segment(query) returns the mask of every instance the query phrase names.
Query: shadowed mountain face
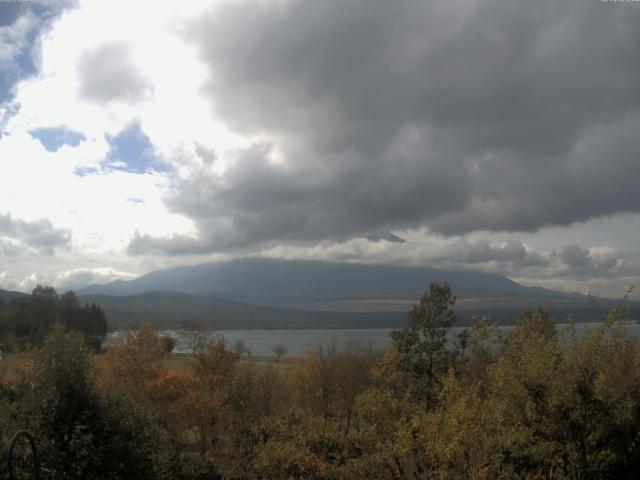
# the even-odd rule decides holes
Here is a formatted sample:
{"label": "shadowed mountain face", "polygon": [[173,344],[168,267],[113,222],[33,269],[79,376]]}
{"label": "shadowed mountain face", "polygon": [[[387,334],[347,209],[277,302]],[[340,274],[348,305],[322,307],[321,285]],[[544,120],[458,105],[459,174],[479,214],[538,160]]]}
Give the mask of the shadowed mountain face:
{"label": "shadowed mountain face", "polygon": [[256,328],[261,329],[352,328],[385,328],[400,326],[406,317],[405,312],[341,312],[307,311],[278,307],[253,305],[216,299],[208,296],[164,291],[152,291],[139,294],[124,296],[94,295],[90,294],[78,296],[79,300],[84,303],[95,303],[101,306],[107,314],[112,328],[127,328],[140,325],[149,321],[160,327],[178,328],[183,320],[191,319],[203,322],[217,329]]}
{"label": "shadowed mountain face", "polygon": [[26,297],[28,295],[22,292],[10,291],[0,289],[0,300],[2,300],[7,302],[12,300],[16,298]]}
{"label": "shadowed mountain face", "polygon": [[[183,320],[192,319],[206,324],[215,329],[328,329],[393,328],[401,326],[406,320],[408,307],[402,310],[374,311],[314,310],[267,306],[260,306],[221,300],[208,296],[164,291],[153,291],[139,294],[123,296],[97,295],[90,294],[77,297],[83,303],[95,303],[101,306],[107,314],[112,329],[118,329],[136,327],[149,321],[161,328],[179,328]],[[536,303],[506,306],[456,309],[456,326],[468,326],[473,315],[488,315],[503,325],[513,325],[521,312],[526,309],[535,307]],[[553,309],[558,322],[565,321],[571,313],[578,322],[598,321],[601,314],[594,306],[583,301]]]}
{"label": "shadowed mountain face", "polygon": [[[570,313],[579,321],[595,321],[602,315],[584,295],[568,294],[535,287],[525,287],[500,275],[479,272],[447,270],[427,267],[409,267],[334,263],[307,261],[286,261],[254,258],[199,265],[152,272],[131,281],[116,281],[106,285],[93,285],[77,291],[81,303],[96,303],[104,309],[113,328],[125,328],[151,321],[160,326],[175,328],[185,319],[195,319],[222,329],[247,328],[361,328],[394,327],[402,324],[413,302],[417,301],[432,282],[449,282],[458,298],[456,309],[459,325],[466,325],[473,314],[487,315],[504,324],[512,324],[522,310],[552,303],[558,321],[564,321]],[[17,292],[0,291],[0,298],[10,299],[24,295]]]}
{"label": "shadowed mountain face", "polygon": [[256,258],[206,264],[152,272],[132,281],[116,281],[103,286],[93,285],[80,290],[78,294],[99,294],[120,296],[160,290],[212,296],[222,299],[264,305],[295,305],[337,301],[381,299],[417,300],[432,282],[448,282],[459,298],[506,298],[541,301],[583,299],[581,295],[556,292],[540,288],[525,287],[501,275],[481,272],[448,270],[426,267],[411,267],[333,263],[309,261],[287,261]]}

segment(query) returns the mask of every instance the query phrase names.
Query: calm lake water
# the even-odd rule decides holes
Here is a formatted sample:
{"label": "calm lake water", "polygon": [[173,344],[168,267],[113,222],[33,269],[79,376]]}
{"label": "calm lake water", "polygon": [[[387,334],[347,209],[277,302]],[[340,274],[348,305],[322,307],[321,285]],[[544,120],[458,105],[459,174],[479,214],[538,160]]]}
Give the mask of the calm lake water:
{"label": "calm lake water", "polygon": [[[347,349],[358,349],[364,352],[372,350],[381,351],[390,343],[389,329],[327,329],[325,330],[223,330],[208,333],[212,338],[218,334],[223,336],[231,347],[238,340],[243,341],[249,349],[252,355],[261,356],[272,356],[274,346],[285,346],[288,355],[297,356],[303,355],[308,351],[319,347],[326,348],[336,348],[338,352]],[[178,341],[174,352],[181,353],[191,353],[184,336],[177,330],[163,330],[160,335],[169,335],[175,337]],[[578,336],[583,335],[590,329],[598,325],[597,323],[585,323],[576,325]],[[640,336],[640,325],[636,323],[628,323],[629,332],[638,337]],[[121,331],[110,334],[110,340],[114,340],[126,333]],[[454,335],[464,328],[456,327],[451,330]],[[504,326],[500,329],[505,332],[515,327]],[[567,326],[559,323],[558,329],[563,331]]]}

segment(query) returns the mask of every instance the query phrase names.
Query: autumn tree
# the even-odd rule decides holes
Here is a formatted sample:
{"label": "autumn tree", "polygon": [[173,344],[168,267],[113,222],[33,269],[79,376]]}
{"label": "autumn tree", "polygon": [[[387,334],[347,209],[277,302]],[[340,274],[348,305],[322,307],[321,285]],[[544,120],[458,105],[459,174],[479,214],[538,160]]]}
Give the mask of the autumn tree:
{"label": "autumn tree", "polygon": [[274,345],[276,346],[272,347],[272,352],[275,354],[276,358],[275,362],[279,362],[282,357],[288,353],[288,349],[286,346],[282,345]]}
{"label": "autumn tree", "polygon": [[247,343],[242,339],[236,339],[233,344],[232,349],[238,358],[245,356],[251,356],[251,352],[249,347]]}
{"label": "autumn tree", "polygon": [[450,362],[451,356],[447,349],[447,335],[455,320],[455,315],[452,309],[456,300],[449,285],[445,283],[432,283],[429,291],[425,293],[419,303],[414,305],[408,316],[407,322],[402,328],[392,331],[391,335],[394,348],[400,355],[399,366],[411,379],[409,386],[411,395],[423,401],[427,407],[431,407],[436,399],[439,382],[439,378],[446,372]]}
{"label": "autumn tree", "polygon": [[182,457],[185,447],[184,435],[192,425],[191,394],[199,389],[191,372],[170,370],[165,366],[164,361],[167,355],[167,350],[160,336],[151,324],[145,324],[139,330],[128,332],[121,338],[109,346],[99,363],[101,367],[99,382],[101,395],[114,401],[128,402],[130,410],[147,419],[154,427],[156,449],[151,457],[157,470],[165,473],[159,478],[179,478],[185,465]]}
{"label": "autumn tree", "polygon": [[295,368],[292,377],[293,386],[300,404],[309,410],[311,414],[318,415],[326,421],[333,418],[347,434],[351,429],[357,395],[364,391],[370,384],[369,372],[373,364],[366,356],[355,353],[345,352],[338,352],[332,347],[327,348],[318,348],[308,354]]}
{"label": "autumn tree", "polygon": [[215,445],[217,441],[216,432],[221,408],[225,403],[235,368],[236,356],[227,347],[226,343],[222,337],[218,336],[216,340],[208,343],[206,350],[195,354],[194,359],[195,391],[191,392],[197,426],[199,431],[199,444],[201,456],[205,457],[209,444]]}
{"label": "autumn tree", "polygon": [[171,353],[175,349],[177,342],[176,338],[172,336],[168,335],[160,336],[160,340],[162,347],[166,353]]}
{"label": "autumn tree", "polygon": [[59,325],[46,340],[35,358],[32,377],[25,379],[33,387],[25,402],[25,414],[37,436],[43,463],[54,478],[115,479],[119,478],[144,479],[153,476],[153,464],[148,460],[153,447],[150,432],[152,428],[141,412],[117,399],[108,399],[101,396],[95,386],[93,369],[90,358],[90,352],[81,335],[74,332],[65,332]]}
{"label": "autumn tree", "polygon": [[216,451],[212,452],[216,464],[220,470],[230,476],[235,475],[240,478],[252,478],[255,474],[253,468],[257,450],[261,447],[266,436],[270,435],[269,418],[280,417],[288,412],[292,404],[290,377],[286,370],[267,365],[242,363],[235,366],[230,384],[226,386],[227,391],[221,413],[217,418],[217,428],[219,432]]}
{"label": "autumn tree", "polygon": [[194,355],[205,350],[210,338],[210,332],[208,326],[204,323],[192,319],[188,319],[181,322],[180,329],[180,335],[189,349]]}
{"label": "autumn tree", "polygon": [[502,350],[504,343],[504,338],[497,323],[487,316],[483,317],[473,315],[469,327],[464,329],[458,336],[456,343],[457,351],[457,359],[456,369],[460,372],[460,376],[467,384],[481,381],[483,388],[486,383],[488,374],[488,367],[496,361]]}
{"label": "autumn tree", "polygon": [[160,372],[162,359],[165,355],[166,351],[155,328],[147,322],[138,330],[129,332],[109,346],[104,359],[106,363],[104,373],[113,383],[122,385],[129,384],[142,387],[144,383],[155,379]]}

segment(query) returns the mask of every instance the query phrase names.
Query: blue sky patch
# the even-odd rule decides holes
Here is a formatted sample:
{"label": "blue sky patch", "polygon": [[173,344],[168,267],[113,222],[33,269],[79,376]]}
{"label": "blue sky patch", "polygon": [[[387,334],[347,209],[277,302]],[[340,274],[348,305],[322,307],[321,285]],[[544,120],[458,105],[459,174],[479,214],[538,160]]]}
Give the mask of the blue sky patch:
{"label": "blue sky patch", "polygon": [[24,38],[15,40],[19,51],[14,58],[0,66],[0,103],[12,100],[14,96],[13,89],[14,85],[20,81],[37,73],[38,67],[34,60],[33,48],[39,35],[50,26],[53,20],[67,8],[73,8],[76,4],[76,0],[70,0],[52,3],[51,5],[28,1],[0,1],[0,27],[10,28],[18,21],[25,16],[33,15],[36,19],[36,25],[30,29]]}
{"label": "blue sky patch", "polygon": [[82,177],[100,173],[100,169],[93,167],[77,167],[73,172],[74,176]]}
{"label": "blue sky patch", "polygon": [[154,153],[152,144],[149,139],[142,131],[138,122],[132,124],[115,136],[106,136],[111,148],[107,157],[106,166],[113,170],[118,170],[133,173],[144,173],[148,171],[168,171],[167,166],[162,163]]}
{"label": "blue sky patch", "polygon": [[12,25],[21,15],[25,13],[28,7],[27,2],[2,2],[0,5],[0,27],[5,26]]}
{"label": "blue sky patch", "polygon": [[50,152],[55,152],[60,149],[63,145],[69,145],[73,147],[77,146],[86,139],[85,135],[79,132],[74,131],[65,127],[54,127],[52,128],[41,128],[28,131],[32,137],[40,141],[41,144]]}
{"label": "blue sky patch", "polygon": [[20,105],[15,102],[7,102],[0,105],[0,140],[7,133],[5,129],[10,118],[18,113],[20,109]]}

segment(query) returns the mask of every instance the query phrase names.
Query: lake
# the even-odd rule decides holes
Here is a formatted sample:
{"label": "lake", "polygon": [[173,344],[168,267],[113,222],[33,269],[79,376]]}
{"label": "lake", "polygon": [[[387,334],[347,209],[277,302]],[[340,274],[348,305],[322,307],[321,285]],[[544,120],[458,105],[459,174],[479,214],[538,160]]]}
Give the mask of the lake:
{"label": "lake", "polygon": [[[208,333],[212,338],[217,334],[222,335],[231,347],[238,340],[243,341],[249,349],[252,355],[261,356],[274,356],[273,350],[274,346],[285,346],[288,355],[301,356],[311,349],[319,347],[334,347],[339,351],[343,351],[347,348],[356,348],[362,351],[383,351],[390,341],[389,329],[319,329],[317,330],[222,330]],[[174,353],[191,353],[187,343],[178,330],[163,330],[159,334],[172,336],[178,340]],[[576,325],[578,336],[584,335],[588,330],[595,327],[599,323],[584,323]],[[636,336],[640,336],[640,325],[634,322],[628,324],[629,331]],[[113,332],[110,336],[110,340],[116,339],[127,332]],[[500,328],[504,333],[514,328],[514,326],[501,326]],[[464,328],[463,327],[453,327],[452,332],[453,336]],[[567,324],[558,324],[558,330],[566,329]]]}

